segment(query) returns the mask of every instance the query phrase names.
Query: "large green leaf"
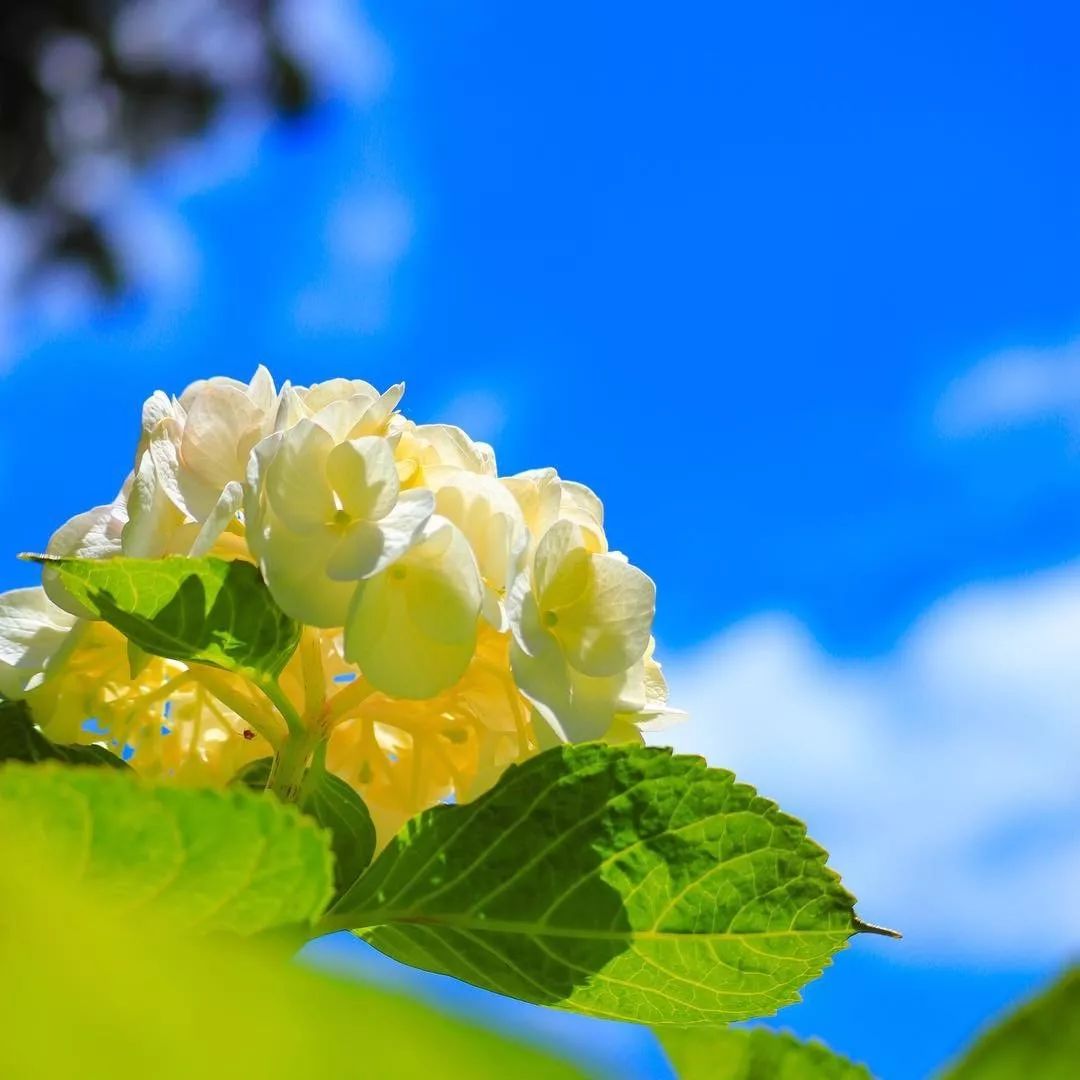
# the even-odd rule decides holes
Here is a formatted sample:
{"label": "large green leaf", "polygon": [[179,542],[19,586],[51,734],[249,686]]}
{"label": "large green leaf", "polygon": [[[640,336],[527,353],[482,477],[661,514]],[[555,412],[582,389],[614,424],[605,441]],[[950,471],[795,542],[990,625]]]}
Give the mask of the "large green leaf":
{"label": "large green leaf", "polygon": [[119,756],[99,745],[61,744],[53,743],[35,727],[29,708],[21,701],[7,701],[0,698],[0,762],[17,761],[30,764],[46,761],[59,761],[70,764],[100,765],[127,771],[128,766]]}
{"label": "large green leaf", "polygon": [[1025,1003],[980,1037],[959,1063],[944,1073],[945,1080],[1073,1080],[1080,1075],[1080,965],[1072,967],[1039,996]]}
{"label": "large green leaf", "polygon": [[192,558],[173,556],[160,559],[113,558],[104,560],[35,556],[57,572],[61,582],[76,599],[119,630],[138,647],[156,655],[184,661],[200,662],[249,675],[279,675],[298,645],[301,626],[278,609],[255,566],[242,560],[231,561],[210,557]]}
{"label": "large green leaf", "polygon": [[324,908],[332,892],[332,863],[327,836],[314,822],[291,807],[238,788],[225,792],[156,786],[112,770],[9,764],[0,769],[0,832],[12,830],[44,849],[74,882],[84,880],[109,897],[117,909],[128,913],[152,906],[183,927],[248,934],[311,922]]}
{"label": "large green leaf", "polygon": [[762,1029],[744,1030],[699,1028],[690,1029],[665,1028],[659,1036],[680,1080],[873,1080],[865,1066],[855,1064],[831,1051],[818,1041],[804,1042],[787,1033]]}
{"label": "large green leaf", "polygon": [[[183,936],[149,916],[135,920],[117,912],[85,883],[74,883],[39,858],[20,833],[0,830],[0,1063],[0,1076],[10,1080],[78,1077],[82,1080],[177,1080],[257,1077],[263,1080],[307,1078],[368,1077],[395,1080],[566,1080],[579,1074],[563,1062],[394,994],[324,976],[269,950],[269,943]],[[235,828],[244,832],[245,799],[237,804]]]}
{"label": "large green leaf", "polygon": [[817,975],[859,926],[853,915],[853,899],[826,864],[826,853],[807,838],[804,826],[728,773],[660,749],[587,745],[556,748],[508,771],[493,790],[469,805],[437,807],[412,820],[322,923],[323,929],[352,928],[382,951],[409,964],[450,975],[510,996],[599,1016],[659,1024],[718,1023],[769,1014],[798,997],[797,989]]}
{"label": "large green leaf", "polygon": [[[374,824],[363,800],[349,784],[324,769],[311,769],[307,774],[301,786],[298,802],[300,809],[329,831],[334,858],[335,899],[355,883],[370,863],[375,851],[376,833]],[[258,792],[265,791],[271,772],[273,759],[268,757],[251,762],[238,773],[232,782],[242,784]]]}

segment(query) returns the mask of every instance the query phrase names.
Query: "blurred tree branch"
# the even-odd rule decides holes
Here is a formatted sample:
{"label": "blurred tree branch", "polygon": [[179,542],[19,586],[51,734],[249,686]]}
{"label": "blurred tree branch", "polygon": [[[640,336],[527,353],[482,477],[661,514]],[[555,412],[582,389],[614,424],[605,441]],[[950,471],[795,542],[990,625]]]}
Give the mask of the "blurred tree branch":
{"label": "blurred tree branch", "polygon": [[275,0],[6,0],[0,7],[0,200],[30,224],[37,243],[30,270],[51,262],[75,260],[88,268],[104,288],[114,292],[123,282],[124,269],[99,219],[103,191],[112,178],[146,165],[172,144],[205,130],[221,108],[233,102],[261,102],[287,114],[302,110],[310,100],[310,81],[275,24]]}

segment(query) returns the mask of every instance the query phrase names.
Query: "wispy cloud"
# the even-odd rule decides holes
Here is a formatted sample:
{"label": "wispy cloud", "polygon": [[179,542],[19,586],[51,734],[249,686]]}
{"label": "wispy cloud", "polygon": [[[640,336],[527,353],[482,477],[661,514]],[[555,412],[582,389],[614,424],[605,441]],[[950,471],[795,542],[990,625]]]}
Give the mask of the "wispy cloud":
{"label": "wispy cloud", "polygon": [[1039,577],[964,589],[929,610],[890,654],[872,661],[848,662],[826,656],[801,624],[784,615],[765,615],[745,622],[668,665],[674,704],[690,709],[691,721],[656,738],[735,771],[806,822],[858,897],[863,917],[900,926],[907,932],[905,955],[993,957],[1001,961],[1058,957],[1080,948],[1080,637],[1080,566]]}
{"label": "wispy cloud", "polygon": [[1063,420],[1071,424],[1080,423],[1080,339],[1058,347],[1011,349],[987,358],[964,373],[949,386],[939,402],[935,417],[938,429],[945,435],[960,436],[1050,419]]}

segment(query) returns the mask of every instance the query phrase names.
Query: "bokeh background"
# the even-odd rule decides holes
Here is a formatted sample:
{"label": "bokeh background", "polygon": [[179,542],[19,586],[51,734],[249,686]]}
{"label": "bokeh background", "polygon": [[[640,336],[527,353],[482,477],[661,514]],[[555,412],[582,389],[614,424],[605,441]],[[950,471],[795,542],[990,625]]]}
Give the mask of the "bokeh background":
{"label": "bokeh background", "polygon": [[[602,494],[612,540],[659,583],[658,649],[689,722],[656,738],[733,768],[806,821],[858,897],[863,917],[903,928],[904,943],[859,938],[776,1024],[823,1039],[890,1080],[928,1076],[992,1015],[1080,952],[1080,170],[1076,10],[1060,3],[604,3],[120,0],[110,3],[9,4],[0,41],[0,501],[9,553],[0,586],[30,583],[34,570],[13,560],[73,513],[111,498],[131,463],[143,397],[216,372],[247,378],[258,362],[299,383],[337,375],[408,384],[404,410],[415,419],[453,421],[496,446],[502,472],[550,464]],[[346,938],[312,948],[310,959],[388,982],[570,1054],[602,1078],[668,1077],[649,1032],[546,1012],[400,968]]]}

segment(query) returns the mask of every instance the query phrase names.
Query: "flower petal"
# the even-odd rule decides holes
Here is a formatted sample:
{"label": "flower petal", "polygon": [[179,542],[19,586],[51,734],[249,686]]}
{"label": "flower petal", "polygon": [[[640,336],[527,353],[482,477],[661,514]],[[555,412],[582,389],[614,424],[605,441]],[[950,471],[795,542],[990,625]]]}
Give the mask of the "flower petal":
{"label": "flower petal", "polygon": [[359,585],[345,625],[345,657],[358,665],[374,687],[391,696],[416,700],[428,698],[453,685],[465,671],[475,651],[482,594],[478,571],[466,538],[451,523],[437,517],[427,524],[425,538],[392,566]]}
{"label": "flower petal", "polygon": [[591,555],[589,559],[588,587],[569,604],[555,607],[557,623],[552,629],[562,645],[570,665],[584,675],[598,677],[616,675],[640,660],[648,646],[655,609],[655,584],[642,571],[611,555]]}
{"label": "flower petal", "polygon": [[78,619],[49,600],[42,587],[15,589],[0,595],[0,694],[11,699],[20,697],[39,683],[49,663],[66,642]]}
{"label": "flower petal", "polygon": [[203,524],[189,552],[191,556],[200,556],[208,554],[221,535],[233,520],[243,504],[243,488],[241,484],[232,480],[224,489],[215,506]]}
{"label": "flower petal", "polygon": [[366,436],[339,443],[329,454],[326,463],[326,476],[344,509],[353,519],[374,520],[384,517],[396,503],[400,487],[392,447],[384,437]]}
{"label": "flower petal", "polygon": [[[51,536],[46,550],[48,554],[92,558],[108,558],[120,553],[122,532],[128,520],[125,498],[126,482],[125,487],[112,504],[96,507],[73,517]],[[79,616],[92,618],[96,616],[71,596],[60,582],[57,571],[46,564],[43,568],[42,582],[49,599],[68,612]]]}
{"label": "flower petal", "polygon": [[326,526],[301,533],[290,531],[271,511],[265,516],[260,544],[260,569],[273,598],[287,615],[305,624],[321,627],[342,627],[355,587],[355,583],[335,581],[327,575],[326,568],[342,538],[337,530]]}
{"label": "flower petal", "polygon": [[416,542],[432,513],[434,502],[432,494],[424,489],[403,493],[395,507],[383,518],[375,522],[356,522],[347,530],[327,565],[328,576],[339,581],[355,581],[370,577],[380,572],[407,552]]}
{"label": "flower petal", "polygon": [[582,532],[577,525],[568,521],[559,521],[550,527],[539,542],[534,559],[534,585],[538,603],[543,611],[548,611],[566,606],[578,600],[588,585],[589,575],[589,555]]}
{"label": "flower petal", "polygon": [[326,463],[334,444],[329,433],[312,420],[302,419],[291,428],[277,437],[276,449],[265,468],[265,492],[271,507],[287,528],[295,532],[304,532],[320,528],[332,520],[336,509],[331,488],[326,476]]}

